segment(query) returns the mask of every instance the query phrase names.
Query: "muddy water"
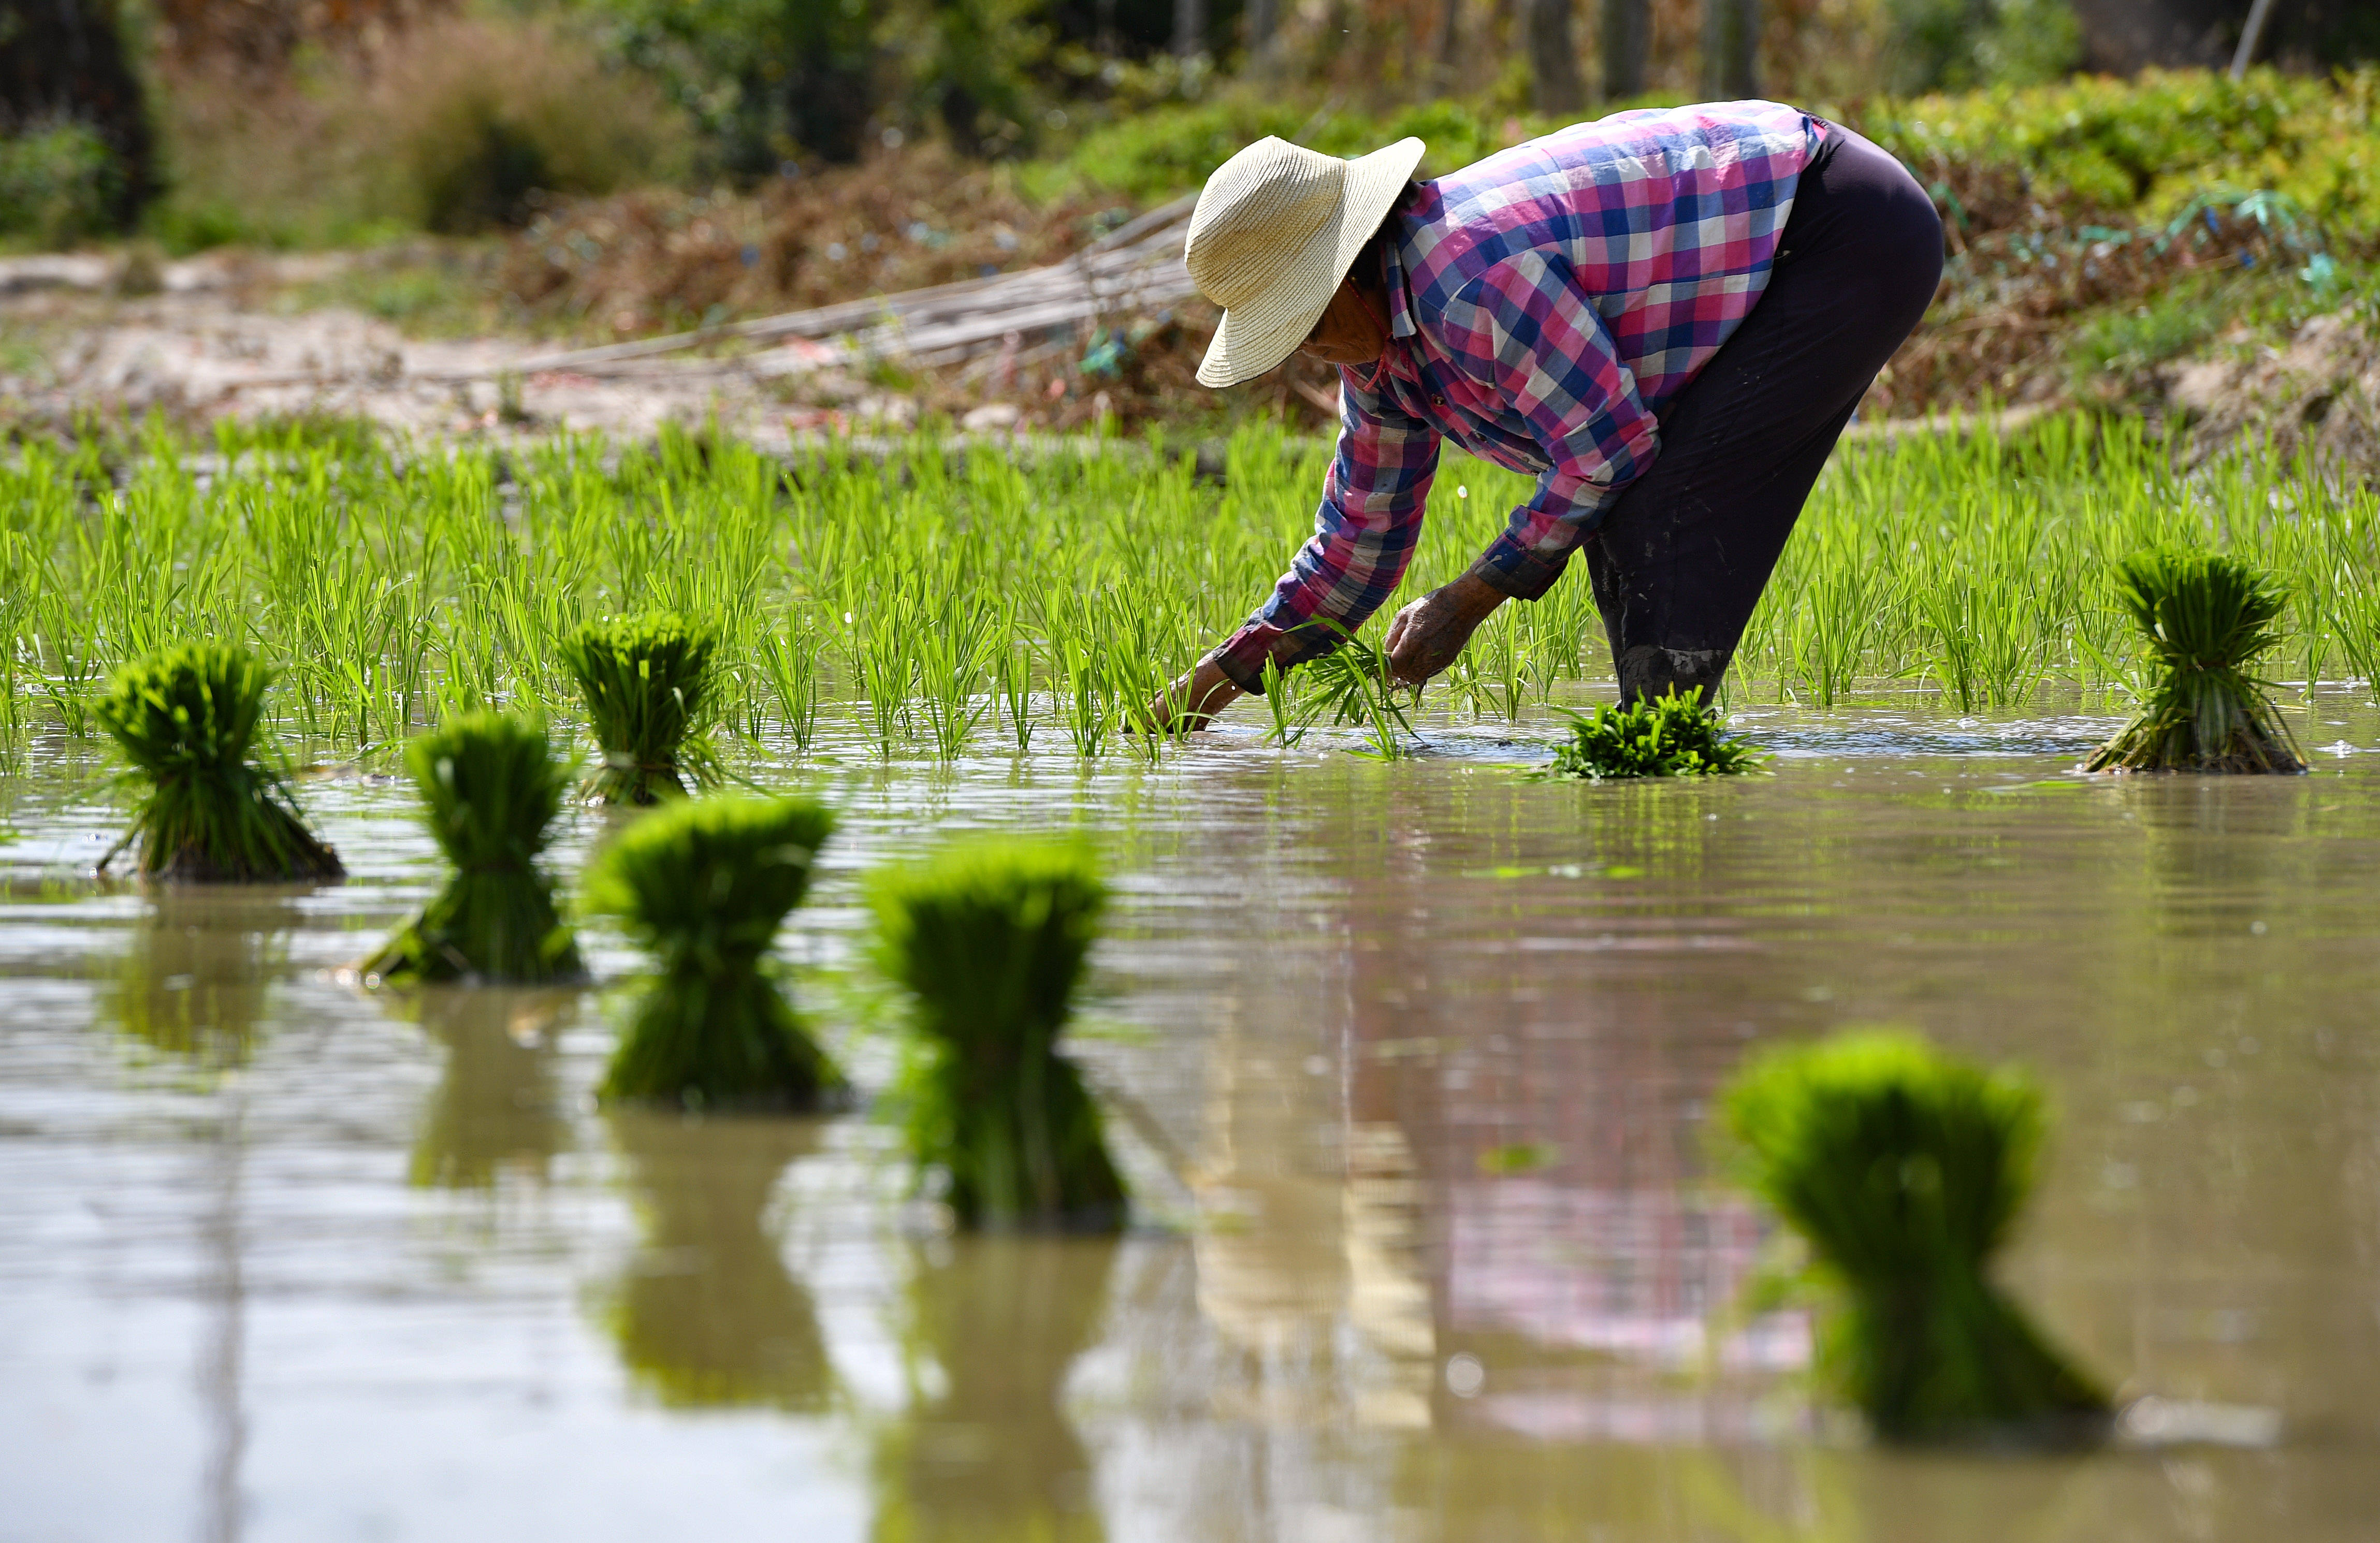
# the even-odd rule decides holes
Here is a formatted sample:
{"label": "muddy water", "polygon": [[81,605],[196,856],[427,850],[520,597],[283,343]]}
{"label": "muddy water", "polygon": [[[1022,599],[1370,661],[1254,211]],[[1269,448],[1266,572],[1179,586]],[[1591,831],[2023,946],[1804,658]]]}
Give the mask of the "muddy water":
{"label": "muddy water", "polygon": [[[1580,788],[1518,782],[1494,734],[1435,729],[1431,759],[1380,766],[1316,740],[1289,754],[1232,734],[1155,769],[1048,759],[883,769],[855,754],[803,776],[848,811],[832,873],[786,943],[809,1013],[867,1082],[891,1064],[884,1001],[848,965],[858,869],[968,825],[1086,829],[1123,891],[1081,1042],[1145,1202],[1144,1226],[1119,1241],[953,1239],[937,1232],[870,1120],[685,1123],[592,1105],[617,993],[365,995],[336,975],[437,879],[399,785],[328,777],[306,794],[357,876],[336,889],[151,894],[76,876],[115,832],[91,760],[45,740],[0,792],[0,1538],[764,1537],[907,1539],[2348,1539],[2380,1526],[2380,719],[2326,702],[2299,723],[2321,767],[2308,779],[2085,783],[2063,774],[2104,721],[1952,722],[1927,713],[1746,714],[1781,754],[1770,777],[1719,785]],[[2081,1358],[2128,1391],[2278,1410],[2278,1444],[2059,1457],[1878,1455],[1806,1397],[1807,1325],[1730,1311],[1768,1240],[1762,1219],[1709,1180],[1702,1127],[1712,1093],[1748,1045],[1872,1021],[1912,1025],[1961,1051],[2034,1065],[2057,1100],[2058,1141],[2008,1279]],[[596,933],[598,972],[615,981],[635,961]],[[599,827],[581,820],[562,854],[574,869]]]}

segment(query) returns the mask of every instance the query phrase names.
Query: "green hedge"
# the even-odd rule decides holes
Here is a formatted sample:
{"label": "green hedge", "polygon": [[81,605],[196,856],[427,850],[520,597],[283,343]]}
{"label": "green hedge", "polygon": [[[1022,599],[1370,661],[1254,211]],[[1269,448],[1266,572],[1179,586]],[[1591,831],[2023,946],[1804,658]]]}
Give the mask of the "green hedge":
{"label": "green hedge", "polygon": [[[2086,214],[2143,224],[2168,218],[2201,193],[2267,188],[2286,195],[2338,235],[2380,235],[2380,68],[2301,79],[2258,69],[2240,83],[2211,72],[2148,72],[2135,79],[2076,78],[2055,85],[1813,106],[1851,125],[1903,158],[1927,181],[1957,191],[1993,185],[2070,217]],[[1087,133],[1067,157],[1031,168],[1031,186],[1040,190],[1087,185],[1148,202],[1194,188],[1237,148],[1270,133],[1335,153],[1354,154],[1415,133],[1430,141],[1425,171],[1440,174],[1555,126],[1553,119],[1493,113],[1447,100],[1377,118],[1348,111],[1315,115],[1298,102],[1241,91],[1205,103],[1154,110]]]}

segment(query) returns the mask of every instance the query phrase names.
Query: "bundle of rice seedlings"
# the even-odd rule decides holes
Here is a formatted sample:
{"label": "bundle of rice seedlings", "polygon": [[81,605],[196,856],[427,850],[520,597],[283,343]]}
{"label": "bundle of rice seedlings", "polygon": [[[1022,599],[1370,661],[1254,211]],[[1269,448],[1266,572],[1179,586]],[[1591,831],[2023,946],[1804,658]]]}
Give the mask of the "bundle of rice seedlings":
{"label": "bundle of rice seedlings", "polygon": [[334,851],[308,830],[280,776],[250,757],[271,673],[236,644],[175,647],[124,667],[94,711],[100,723],[123,748],[133,781],[145,784],[129,832],[99,864],[103,869],[125,845],[140,841],[139,872],[148,879],[208,882],[318,880],[342,877],[345,871]]}
{"label": "bundle of rice seedlings", "polygon": [[1111,1230],[1123,1221],[1123,1186],[1105,1148],[1098,1109],[1075,1067],[1056,1053],[1106,893],[1089,854],[1071,847],[987,841],[953,846],[925,864],[879,874],[872,890],[881,965],[915,999],[921,1051],[905,1073],[908,1147],[918,1164],[948,1172],[950,1206],[965,1225]]}
{"label": "bundle of rice seedlings", "polygon": [[1558,747],[1552,764],[1541,774],[1553,779],[1598,781],[1654,777],[1684,777],[1741,774],[1756,770],[1764,757],[1747,742],[1727,735],[1721,720],[1693,692],[1681,694],[1674,690],[1658,699],[1640,699],[1624,706],[1600,705],[1590,714],[1564,711],[1572,725],[1572,740]]}
{"label": "bundle of rice seedlings", "polygon": [[2105,1393],[2058,1354],[1989,1280],[1988,1260],[2006,1240],[2031,1187],[2044,1124],[2040,1094],[2017,1074],[1962,1065],[1908,1035],[1866,1031],[1815,1046],[1780,1048],[1753,1058],[1723,1095],[1722,1114],[1742,1181],[1808,1242],[1835,1309],[1822,1326],[1819,1367],[1864,1412],[1878,1437],[1901,1443],[1977,1436],[2053,1439],[2100,1433],[2108,1407]]}
{"label": "bundle of rice seedlings", "polygon": [[552,882],[537,865],[570,779],[568,769],[555,761],[543,725],[517,716],[481,711],[458,717],[409,743],[405,759],[424,800],[425,823],[455,870],[443,889],[361,966],[364,975],[390,981],[475,980],[539,984],[584,975],[574,940],[555,911]]}
{"label": "bundle of rice seedlings", "polygon": [[590,803],[649,805],[686,792],[686,776],[702,784],[716,781],[717,766],[707,739],[716,684],[715,632],[692,626],[675,613],[657,612],[631,617],[612,617],[589,624],[561,645],[562,660],[580,689],[603,760],[587,790]]}
{"label": "bundle of rice seedlings", "polygon": [[659,967],[616,1048],[599,1093],[606,1099],[670,1101],[692,1108],[728,1106],[809,1109],[841,1092],[842,1077],[801,1027],[763,963],[783,919],[805,893],[815,856],[833,827],[832,815],[816,803],[759,796],[675,802],[624,832],[592,868],[585,886],[588,908],[620,917],[630,936],[655,955]]}
{"label": "bundle of rice seedlings", "polygon": [[2267,577],[2238,558],[2213,553],[2153,551],[2122,561],[2117,569],[2118,599],[2149,638],[2151,675],[2137,715],[2086,760],[2085,771],[2155,770],[2230,772],[2299,772],[2305,767],[2266,693],[2268,684],[2251,673],[2257,660],[2280,641],[2276,624],[2286,599]]}

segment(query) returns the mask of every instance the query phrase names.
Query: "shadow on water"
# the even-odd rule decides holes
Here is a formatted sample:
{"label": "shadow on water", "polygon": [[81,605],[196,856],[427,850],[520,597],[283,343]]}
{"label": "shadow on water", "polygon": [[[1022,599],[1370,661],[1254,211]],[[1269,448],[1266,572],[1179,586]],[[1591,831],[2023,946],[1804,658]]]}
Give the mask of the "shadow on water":
{"label": "shadow on water", "polygon": [[558,1036],[577,1013],[578,992],[547,989],[431,987],[410,992],[384,994],[392,1016],[416,1023],[447,1051],[442,1080],[429,1100],[408,1173],[416,1185],[467,1190],[491,1189],[507,1168],[542,1182],[555,1155],[570,1146],[570,1130],[554,1086],[553,1064]]}
{"label": "shadow on water", "polygon": [[601,1312],[625,1366],[639,1385],[667,1406],[771,1406],[798,1413],[822,1411],[835,1399],[835,1381],[809,1294],[788,1270],[768,1209],[787,1165],[819,1150],[821,1123],[803,1118],[689,1118],[674,1112],[612,1108],[603,1116],[614,1141],[629,1160],[645,1236],[628,1269],[601,1302]]}
{"label": "shadow on water", "polygon": [[1106,1535],[1092,1490],[1092,1464],[1062,1405],[1070,1369],[1103,1327],[1117,1243],[1109,1238],[979,1235],[922,1242],[911,1249],[901,1330],[909,1394],[907,1415],[880,1433],[873,1461],[878,1504],[871,1536],[880,1543],[1095,1543]]}

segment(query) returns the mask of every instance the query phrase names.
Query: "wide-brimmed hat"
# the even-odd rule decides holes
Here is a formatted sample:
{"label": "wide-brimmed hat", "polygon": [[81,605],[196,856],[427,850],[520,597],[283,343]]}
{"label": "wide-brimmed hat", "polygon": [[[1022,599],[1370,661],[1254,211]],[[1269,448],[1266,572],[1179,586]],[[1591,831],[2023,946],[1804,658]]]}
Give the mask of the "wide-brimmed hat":
{"label": "wide-brimmed hat", "polygon": [[1308,336],[1356,258],[1411,179],[1426,146],[1415,137],[1348,162],[1269,137],[1235,153],[1208,178],[1196,202],[1186,238],[1185,265],[1198,290],[1225,312],[1196,374],[1200,383],[1218,388],[1251,379],[1278,366]]}

